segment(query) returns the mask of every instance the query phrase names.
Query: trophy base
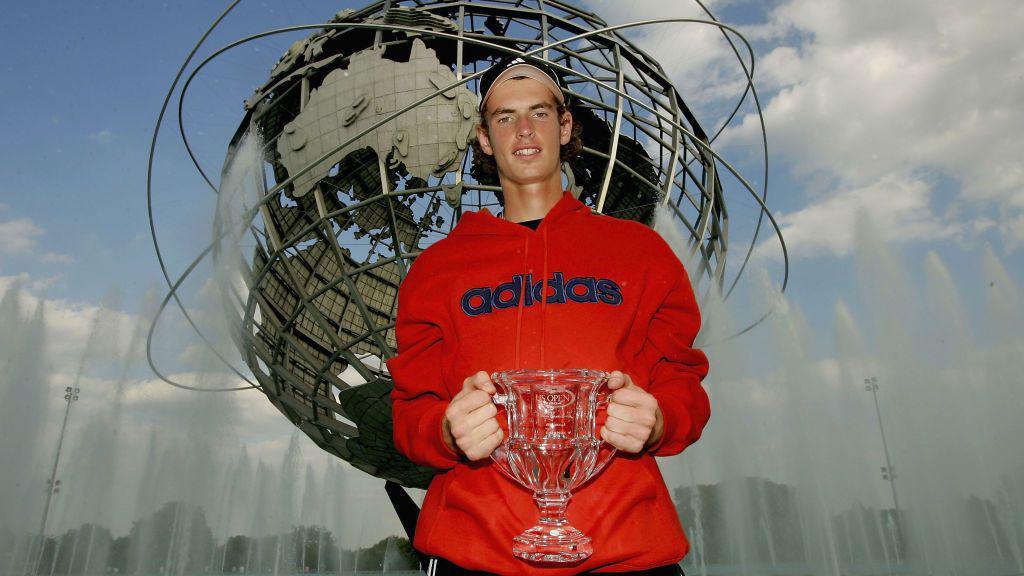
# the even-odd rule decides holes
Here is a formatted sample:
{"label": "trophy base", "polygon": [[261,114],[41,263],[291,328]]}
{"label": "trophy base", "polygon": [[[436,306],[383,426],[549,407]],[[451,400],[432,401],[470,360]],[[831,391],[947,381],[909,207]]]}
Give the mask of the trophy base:
{"label": "trophy base", "polygon": [[515,557],[534,562],[567,563],[583,561],[594,553],[590,538],[577,529],[567,525],[555,527],[539,525],[525,531],[513,539],[513,553]]}

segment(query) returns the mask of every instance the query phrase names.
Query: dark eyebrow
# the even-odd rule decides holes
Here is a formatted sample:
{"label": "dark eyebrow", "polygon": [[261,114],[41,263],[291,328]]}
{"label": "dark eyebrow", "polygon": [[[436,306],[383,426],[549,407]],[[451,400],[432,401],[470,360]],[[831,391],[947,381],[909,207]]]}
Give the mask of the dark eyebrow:
{"label": "dark eyebrow", "polygon": [[[551,110],[555,107],[549,102],[541,102],[530,106],[528,110],[531,111],[542,108]],[[508,108],[504,108],[495,110],[491,114],[492,116],[502,114],[511,113],[515,113],[516,110]]]}

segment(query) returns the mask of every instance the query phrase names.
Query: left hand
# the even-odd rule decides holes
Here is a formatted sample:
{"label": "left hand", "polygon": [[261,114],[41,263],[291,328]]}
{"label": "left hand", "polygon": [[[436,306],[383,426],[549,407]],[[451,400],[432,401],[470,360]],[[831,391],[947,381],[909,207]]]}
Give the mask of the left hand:
{"label": "left hand", "polygon": [[664,425],[662,413],[655,397],[634,384],[629,375],[619,371],[612,371],[608,377],[608,388],[612,391],[607,408],[607,417],[600,432],[602,438],[617,449],[629,453],[638,453],[657,442],[661,437]]}

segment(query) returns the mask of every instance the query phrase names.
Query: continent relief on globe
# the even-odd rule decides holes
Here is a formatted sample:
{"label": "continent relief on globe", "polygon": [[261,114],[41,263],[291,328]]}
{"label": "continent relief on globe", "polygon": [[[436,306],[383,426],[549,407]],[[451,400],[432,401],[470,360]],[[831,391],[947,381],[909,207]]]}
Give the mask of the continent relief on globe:
{"label": "continent relief on globe", "polygon": [[[276,147],[290,176],[297,174],[322,156],[390,114],[455,82],[457,78],[450,68],[440,63],[435,52],[416,38],[408,62],[398,62],[383,58],[383,49],[370,49],[351,55],[347,69],[332,70],[317,89],[311,90],[309,99],[299,115],[285,126]],[[353,151],[369,147],[381,158],[387,159],[391,168],[403,163],[410,175],[425,179],[459,169],[474,131],[477,99],[473,92],[462,85],[433,97],[345,146],[295,179],[293,196],[302,197],[327,175],[331,168]]]}

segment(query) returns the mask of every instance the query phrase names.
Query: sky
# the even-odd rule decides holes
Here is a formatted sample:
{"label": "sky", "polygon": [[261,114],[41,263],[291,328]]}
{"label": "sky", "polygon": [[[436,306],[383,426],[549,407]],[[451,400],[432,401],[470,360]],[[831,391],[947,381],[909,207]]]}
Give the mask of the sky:
{"label": "sky", "polygon": [[[752,42],[757,60],[754,76],[768,132],[768,203],[781,226],[790,253],[789,299],[801,307],[813,333],[833,334],[836,302],[841,298],[856,317],[872,305],[857,299],[854,242],[859,217],[869,218],[886,244],[901,254],[914,278],[921,278],[927,255],[933,252],[959,281],[969,312],[980,310],[987,285],[979,262],[987,249],[995,253],[1019,286],[1024,280],[1024,44],[1019,40],[1024,4],[1016,0],[905,0],[896,3],[873,0],[715,0],[706,3],[719,19],[738,28]],[[150,234],[146,201],[147,158],[157,116],[165,94],[192,46],[223,9],[222,3],[196,0],[179,2],[5,2],[0,30],[4,45],[0,153],[0,290],[19,280],[31,301],[45,300],[55,383],[69,381],[88,336],[91,319],[105,299],[128,325],[139,316],[146,291],[164,289]],[[643,27],[629,34],[636,44],[659,60],[707,128],[714,127],[744,88],[733,54],[716,29],[693,23]],[[227,143],[242,115],[242,102],[263,80],[286,46],[301,34],[256,41],[219,59],[197,83],[183,117],[202,167],[217,176]],[[174,122],[165,122],[157,146],[153,194],[157,230],[170,270],[179,273],[209,240],[215,200],[180,147]],[[362,3],[309,0],[258,2],[243,0],[209,39],[205,51],[251,33],[287,25],[322,22],[341,9]],[[251,455],[279,461],[291,428],[258,393],[240,399],[246,418],[235,431],[251,445]],[[763,183],[758,119],[748,105],[715,146],[758,187]],[[576,3],[613,23],[664,17],[703,17],[695,3],[676,0],[587,0]],[[754,205],[736,190],[729,198],[735,247],[749,240]],[[141,405],[192,401],[142,373],[143,385],[134,393]],[[762,234],[754,260],[777,285],[783,276],[777,243]],[[196,347],[176,317],[166,320],[168,358],[180,360]],[[813,341],[813,356],[826,359],[835,352],[825,338]],[[756,318],[759,310],[737,304],[740,320]],[[201,293],[201,279],[187,289]]]}

